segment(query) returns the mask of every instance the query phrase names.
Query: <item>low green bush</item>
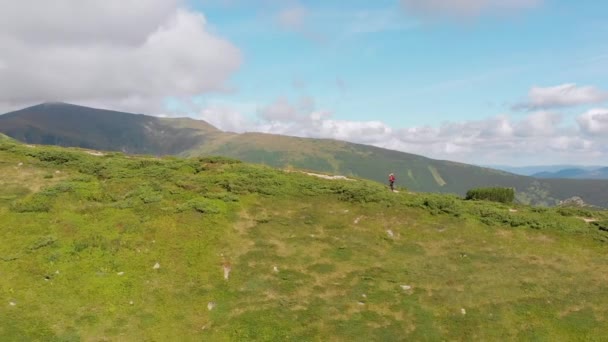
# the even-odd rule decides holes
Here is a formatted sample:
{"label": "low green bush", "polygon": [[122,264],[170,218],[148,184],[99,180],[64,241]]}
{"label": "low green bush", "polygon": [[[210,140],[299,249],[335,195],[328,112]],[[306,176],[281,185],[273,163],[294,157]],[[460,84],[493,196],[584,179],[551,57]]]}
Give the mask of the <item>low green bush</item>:
{"label": "low green bush", "polygon": [[15,202],[11,205],[11,210],[18,213],[26,213],[45,212],[49,212],[52,207],[52,197],[39,194],[34,194],[19,200]]}
{"label": "low green bush", "polygon": [[80,153],[63,150],[46,149],[42,150],[32,150],[27,152],[26,154],[37,159],[41,161],[46,162],[57,165],[62,165],[74,161],[81,159],[84,156]]}
{"label": "low green bush", "polygon": [[460,216],[462,213],[462,207],[460,203],[459,204],[460,199],[454,197],[449,195],[430,195],[423,200],[423,206],[429,210],[431,214],[435,215],[440,214],[448,214],[456,216]]}
{"label": "low green bush", "polygon": [[204,198],[196,198],[184,203],[177,206],[176,209],[177,212],[185,212],[191,210],[198,211],[196,212],[207,214],[218,214],[222,212],[222,208],[218,205],[217,201],[212,200]]}
{"label": "low green bush", "polygon": [[515,198],[515,190],[512,188],[505,188],[496,187],[492,188],[478,188],[469,190],[466,195],[466,200],[484,200],[502,203],[512,203]]}

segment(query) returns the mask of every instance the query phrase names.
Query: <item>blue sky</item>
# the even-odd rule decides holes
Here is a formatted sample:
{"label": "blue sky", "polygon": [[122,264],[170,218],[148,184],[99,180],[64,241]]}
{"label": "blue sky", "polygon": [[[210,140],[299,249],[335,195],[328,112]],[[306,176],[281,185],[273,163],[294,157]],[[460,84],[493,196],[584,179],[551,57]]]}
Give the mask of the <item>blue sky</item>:
{"label": "blue sky", "polygon": [[[294,99],[303,96],[313,96],[317,108],[328,108],[336,119],[353,120],[381,119],[396,128],[418,125],[437,125],[444,121],[474,120],[505,113],[520,116],[525,114],[509,108],[514,104],[525,99],[531,87],[574,83],[608,89],[608,23],[605,16],[608,11],[608,3],[600,1],[559,1],[553,0],[518,9],[490,9],[478,15],[417,15],[397,1],[332,1],[268,2],[261,7],[257,1],[243,1],[230,4],[197,2],[190,5],[204,13],[215,31],[237,45],[244,54],[244,62],[230,82],[235,88],[233,93],[223,95],[211,94],[203,97],[209,101],[225,101],[254,107],[275,101],[279,96]],[[282,25],[279,19],[280,13],[294,8],[301,10],[303,14],[292,26]],[[572,119],[581,109],[568,109],[563,112]]]}
{"label": "blue sky", "polygon": [[443,159],[479,164],[577,164],[608,165],[608,2],[596,0],[325,0],[57,0],[53,2],[0,0],[0,113],[47,101],[61,101],[90,106],[160,116],[187,116],[207,121],[223,130],[239,132],[251,131],[357,142]]}

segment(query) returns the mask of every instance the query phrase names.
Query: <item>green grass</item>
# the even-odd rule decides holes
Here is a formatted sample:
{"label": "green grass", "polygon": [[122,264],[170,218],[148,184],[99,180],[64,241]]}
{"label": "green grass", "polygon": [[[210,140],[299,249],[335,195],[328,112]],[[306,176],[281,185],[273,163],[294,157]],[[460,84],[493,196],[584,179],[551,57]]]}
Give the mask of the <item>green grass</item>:
{"label": "green grass", "polygon": [[[465,201],[456,196],[426,194],[390,193],[384,185],[358,179],[354,182],[326,180],[220,158],[195,159],[132,157],[116,154],[93,156],[76,150],[47,147],[29,147],[2,140],[0,148],[0,341],[167,341],[273,341],[514,340],[603,340],[608,333],[608,264],[604,256],[608,243],[607,212],[570,208],[538,208],[477,201]],[[224,279],[224,267],[230,267],[229,279]],[[581,218],[592,218],[599,221],[587,224]]]}
{"label": "green grass", "polygon": [[[397,187],[403,187],[418,192],[452,193],[463,196],[472,188],[489,187],[516,188],[518,203],[548,206],[557,206],[559,202],[576,196],[593,206],[608,208],[608,181],[595,179],[538,179],[466,164],[426,158],[422,156],[365,145],[326,139],[311,139],[259,133],[248,133],[240,134],[223,132],[205,122],[184,118],[160,118],[56,103],[38,105],[0,116],[0,132],[26,143],[78,147],[106,151],[119,151],[130,154],[173,155],[196,157],[203,155],[220,155],[258,164],[287,169],[294,168],[361,178],[386,183],[388,174],[395,173],[397,178]],[[80,166],[89,169],[96,166],[90,164]],[[0,136],[0,140],[7,140],[6,136]]]}

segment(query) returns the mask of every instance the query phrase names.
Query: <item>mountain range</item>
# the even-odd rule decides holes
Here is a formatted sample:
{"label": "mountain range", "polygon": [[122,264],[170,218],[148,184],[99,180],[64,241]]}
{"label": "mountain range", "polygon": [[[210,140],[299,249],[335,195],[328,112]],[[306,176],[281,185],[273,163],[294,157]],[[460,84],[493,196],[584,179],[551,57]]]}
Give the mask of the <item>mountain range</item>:
{"label": "mountain range", "polygon": [[431,159],[418,155],[370,146],[334,140],[303,138],[261,133],[245,133],[241,134],[224,132],[203,121],[186,118],[161,118],[152,116],[91,108],[63,103],[47,103],[0,115],[0,132],[17,140],[30,144],[55,145],[107,151],[118,151],[130,154],[193,156],[219,155],[280,168],[294,168],[364,178],[385,183],[389,173],[394,172],[397,176],[397,185],[415,192],[436,192],[463,195],[471,188],[489,186],[514,187],[517,192],[517,199],[523,203],[539,205],[557,205],[560,201],[576,196],[581,197],[586,203],[608,208],[608,182],[596,179],[539,179],[484,167],[449,161]]}
{"label": "mountain range", "polygon": [[[578,178],[583,179],[587,178],[594,179],[601,178],[602,171],[598,169],[606,168],[604,166],[594,165],[544,165],[522,166],[494,165],[479,165],[481,166],[513,173],[518,175],[542,178]],[[581,177],[571,177],[575,174]],[[597,170],[601,172],[594,172]]]}
{"label": "mountain range", "polygon": [[593,169],[589,170],[580,168],[573,168],[563,169],[556,172],[542,172],[534,174],[533,177],[540,178],[550,178],[573,179],[608,179],[608,167],[603,167],[601,168]]}

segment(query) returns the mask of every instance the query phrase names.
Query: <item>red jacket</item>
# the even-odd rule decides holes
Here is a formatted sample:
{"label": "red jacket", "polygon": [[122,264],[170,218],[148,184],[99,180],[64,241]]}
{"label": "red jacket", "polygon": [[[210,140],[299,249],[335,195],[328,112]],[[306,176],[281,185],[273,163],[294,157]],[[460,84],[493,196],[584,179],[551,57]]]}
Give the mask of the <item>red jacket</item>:
{"label": "red jacket", "polygon": [[392,182],[396,181],[395,180],[395,176],[394,175],[390,175],[389,177],[389,181]]}

